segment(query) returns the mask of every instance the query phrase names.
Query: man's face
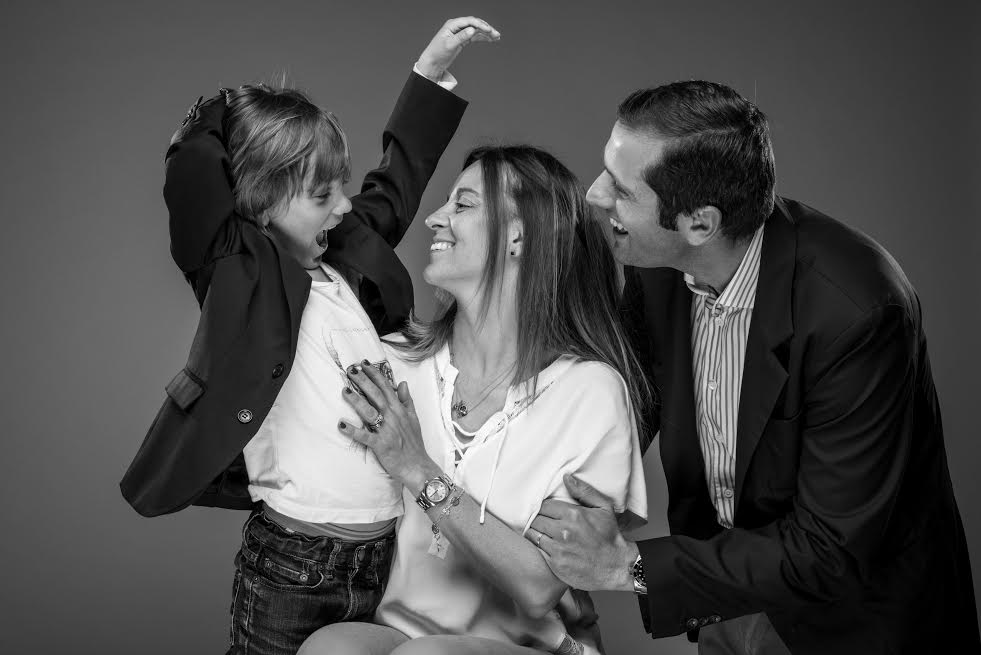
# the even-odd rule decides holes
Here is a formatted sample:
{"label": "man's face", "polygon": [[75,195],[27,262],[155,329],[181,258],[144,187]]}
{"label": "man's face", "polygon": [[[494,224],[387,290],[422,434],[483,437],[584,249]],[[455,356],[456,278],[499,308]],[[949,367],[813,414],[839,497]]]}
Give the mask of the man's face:
{"label": "man's face", "polygon": [[647,185],[642,176],[645,169],[659,161],[667,144],[665,140],[631,131],[618,122],[614,126],[604,151],[604,169],[592,184],[586,196],[587,201],[599,210],[598,217],[609,231],[614,257],[623,264],[647,268],[670,266],[678,267],[685,244],[678,231],[662,228],[658,221],[659,201],[656,193]]}
{"label": "man's face", "polygon": [[317,186],[308,180],[303,190],[290,200],[288,204],[270,218],[268,227],[282,247],[306,269],[315,268],[328,245],[327,232],[339,224],[344,214],[351,210],[351,204],[344,192],[342,181],[336,180]]}

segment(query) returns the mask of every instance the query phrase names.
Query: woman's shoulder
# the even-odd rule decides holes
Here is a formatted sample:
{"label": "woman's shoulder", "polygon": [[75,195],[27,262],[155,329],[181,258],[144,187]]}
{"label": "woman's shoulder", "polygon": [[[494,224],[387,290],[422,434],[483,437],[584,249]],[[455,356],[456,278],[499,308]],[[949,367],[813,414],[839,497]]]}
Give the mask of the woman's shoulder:
{"label": "woman's shoulder", "polygon": [[626,386],[623,377],[613,366],[601,361],[570,358],[570,363],[563,377],[567,383],[574,384],[590,393],[605,392],[617,394],[625,390]]}

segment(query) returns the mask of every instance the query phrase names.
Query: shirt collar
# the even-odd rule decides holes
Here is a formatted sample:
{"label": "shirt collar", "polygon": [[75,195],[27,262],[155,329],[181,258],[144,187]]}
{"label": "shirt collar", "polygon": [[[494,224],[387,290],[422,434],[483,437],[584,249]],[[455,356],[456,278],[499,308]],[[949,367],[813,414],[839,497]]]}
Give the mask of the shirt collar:
{"label": "shirt collar", "polygon": [[761,259],[763,235],[765,227],[765,223],[756,231],[744,256],[733,277],[723,291],[716,299],[715,291],[706,285],[699,285],[691,274],[685,273],[684,279],[689,289],[695,294],[715,299],[715,305],[737,309],[750,309],[754,308]]}

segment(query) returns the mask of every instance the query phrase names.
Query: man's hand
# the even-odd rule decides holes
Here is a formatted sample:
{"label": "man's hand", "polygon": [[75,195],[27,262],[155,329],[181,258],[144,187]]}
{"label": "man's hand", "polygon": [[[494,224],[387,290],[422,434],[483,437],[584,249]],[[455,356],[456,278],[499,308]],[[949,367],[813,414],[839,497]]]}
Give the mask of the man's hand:
{"label": "man's hand", "polygon": [[588,591],[601,590],[633,591],[631,567],[638,553],[636,545],[625,540],[620,533],[611,501],[588,484],[566,474],[565,483],[571,495],[580,505],[572,504],[557,500],[546,500],[525,536],[542,550],[546,561],[556,576],[571,587]]}
{"label": "man's hand", "polygon": [[475,42],[497,42],[500,38],[500,32],[484,21],[475,17],[463,17],[448,20],[440,29],[420,56],[416,65],[422,74],[432,80],[439,80],[467,44]]}

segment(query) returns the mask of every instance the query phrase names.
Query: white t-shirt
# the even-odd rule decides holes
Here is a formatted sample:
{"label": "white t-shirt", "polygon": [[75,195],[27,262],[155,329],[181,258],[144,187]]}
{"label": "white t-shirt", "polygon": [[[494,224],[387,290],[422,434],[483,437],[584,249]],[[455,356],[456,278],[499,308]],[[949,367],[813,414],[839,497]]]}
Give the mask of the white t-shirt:
{"label": "white t-shirt", "polygon": [[322,263],[332,282],[312,281],[310,293],[302,314],[293,366],[265,420],[243,451],[250,480],[249,491],[253,501],[264,501],[276,511],[299,520],[317,523],[369,523],[393,518],[402,514],[402,487],[382,469],[372,452],[339,432],[336,424],[342,417],[356,418],[356,413],[342,397],[342,389],[347,384],[346,367],[366,359],[374,363],[385,359],[385,353],[377,334],[354,293],[338,272]]}
{"label": "white t-shirt", "polygon": [[[572,472],[612,499],[618,512],[628,511],[646,520],[646,492],[640,449],[627,390],[621,376],[606,364],[561,358],[540,373],[533,405],[528,384],[510,388],[502,411],[488,418],[456,464],[457,442],[450,419],[450,411],[457,370],[451,364],[447,347],[434,357],[418,363],[407,363],[396,349],[385,346],[397,381],[406,380],[418,414],[427,452],[477,503],[522,535],[548,497],[571,501],[562,476]],[[428,554],[433,538],[430,519],[414,502],[415,489],[405,491],[406,514],[399,521],[396,556],[388,585],[375,617],[376,622],[391,626],[413,638],[433,634],[468,634],[552,651],[567,631],[556,611],[539,620],[526,616],[511,598],[485,580],[458,549],[450,542],[444,559]]]}

